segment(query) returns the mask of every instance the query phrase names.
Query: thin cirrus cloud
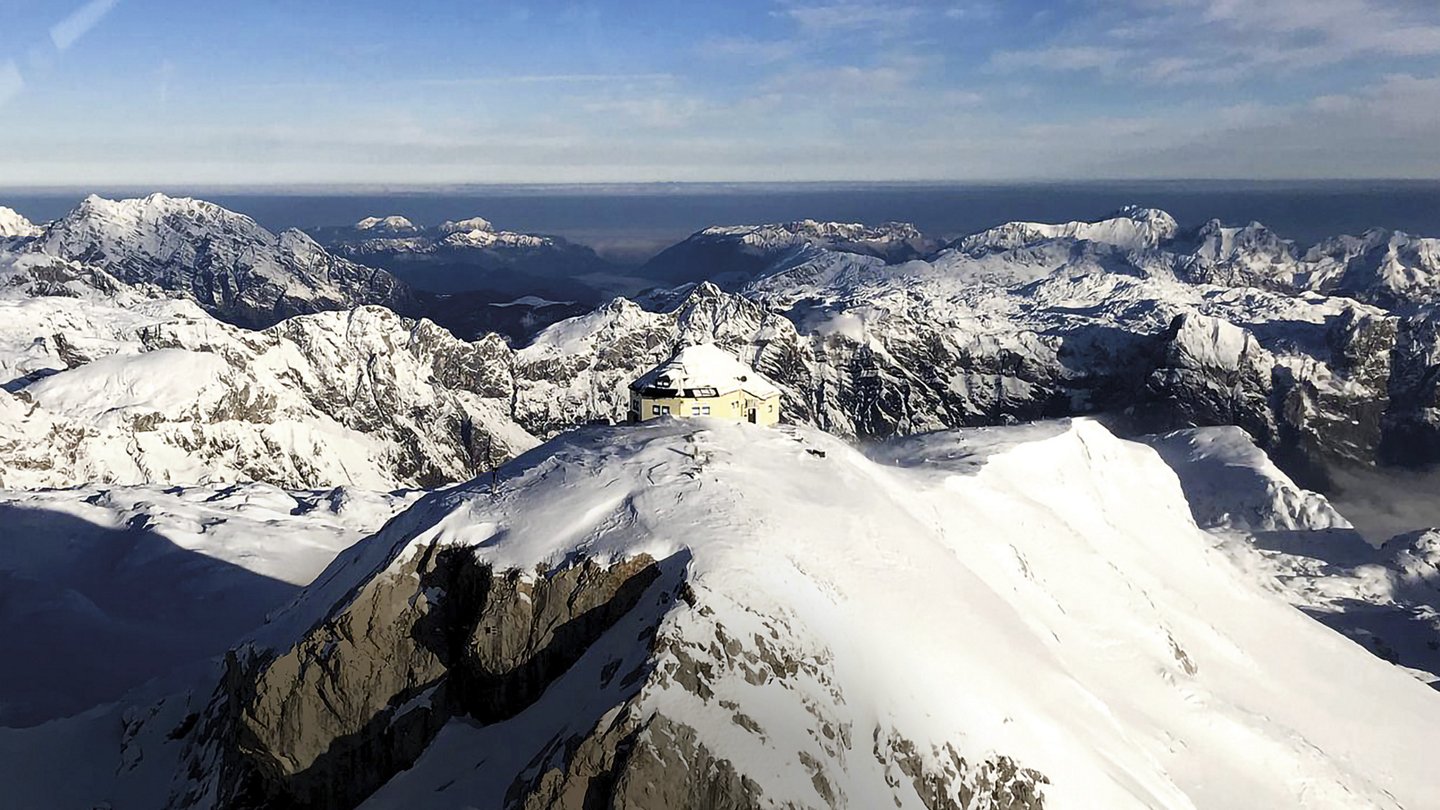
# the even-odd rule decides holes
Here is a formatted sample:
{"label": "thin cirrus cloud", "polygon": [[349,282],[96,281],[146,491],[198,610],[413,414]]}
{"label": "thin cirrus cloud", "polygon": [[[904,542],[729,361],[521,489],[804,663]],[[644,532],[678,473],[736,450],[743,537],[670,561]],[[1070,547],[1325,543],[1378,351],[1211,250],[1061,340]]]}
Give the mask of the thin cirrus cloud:
{"label": "thin cirrus cloud", "polygon": [[[115,7],[120,0],[89,0],[60,19],[48,28],[48,37],[55,52],[64,53],[70,49],[89,32],[94,29]],[[11,58],[0,61],[0,107],[16,97],[27,88],[26,71],[17,60]],[[42,71],[47,68],[50,57],[42,48],[33,47],[28,49],[30,69]]]}
{"label": "thin cirrus cloud", "polygon": [[1040,49],[999,51],[991,55],[989,66],[997,71],[1010,72],[1030,69],[1064,71],[1111,70],[1118,66],[1126,56],[1126,52],[1118,48],[1087,45],[1059,45]]}
{"label": "thin cirrus cloud", "polygon": [[71,47],[104,19],[118,4],[118,0],[90,0],[50,28],[50,38],[57,50],[64,51]]}
{"label": "thin cirrus cloud", "polygon": [[1049,43],[993,53],[988,64],[994,70],[1093,71],[1155,83],[1229,83],[1244,79],[1378,59],[1440,57],[1440,4],[1407,0],[1133,0],[1119,4],[1092,2],[1093,16],[1076,19],[1054,31]]}
{"label": "thin cirrus cloud", "polygon": [[[1440,125],[1440,4],[1425,0],[738,0],[687,17],[640,9],[618,16],[602,3],[577,4],[567,13],[452,14],[445,32],[419,24],[409,10],[354,0],[356,14],[323,25],[299,25],[295,8],[246,7],[246,22],[271,20],[282,34],[261,36],[239,22],[186,12],[177,0],[69,0],[62,9],[34,13],[34,37],[56,67],[48,74],[26,56],[0,51],[0,105],[25,112],[0,131],[0,179],[9,182],[96,183],[116,177],[162,181],[283,176],[304,182],[511,181],[958,179],[1220,176],[1430,176],[1439,172],[1432,134]],[[276,38],[303,29],[303,48]]]}
{"label": "thin cirrus cloud", "polygon": [[804,3],[788,4],[776,13],[777,16],[786,17],[798,24],[802,32],[807,33],[846,31],[864,31],[872,33],[908,25],[923,13],[923,8],[916,5],[857,1],[817,4]]}

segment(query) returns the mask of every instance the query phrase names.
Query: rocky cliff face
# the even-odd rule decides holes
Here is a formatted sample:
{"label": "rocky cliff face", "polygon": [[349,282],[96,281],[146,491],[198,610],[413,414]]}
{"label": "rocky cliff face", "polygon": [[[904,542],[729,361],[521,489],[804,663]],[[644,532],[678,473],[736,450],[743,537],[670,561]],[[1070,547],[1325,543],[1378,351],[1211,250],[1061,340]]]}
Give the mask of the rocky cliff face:
{"label": "rocky cliff face", "polygon": [[352,808],[396,774],[413,765],[447,723],[460,716],[486,725],[510,719],[530,706],[603,635],[631,612],[661,576],[661,566],[644,555],[607,568],[584,560],[539,578],[520,570],[499,571],[476,559],[471,549],[430,547],[365,585],[292,648],[272,658],[243,650],[230,658],[196,757],[219,763],[215,777],[176,798],[175,806],[188,807],[207,800],[226,808]]}

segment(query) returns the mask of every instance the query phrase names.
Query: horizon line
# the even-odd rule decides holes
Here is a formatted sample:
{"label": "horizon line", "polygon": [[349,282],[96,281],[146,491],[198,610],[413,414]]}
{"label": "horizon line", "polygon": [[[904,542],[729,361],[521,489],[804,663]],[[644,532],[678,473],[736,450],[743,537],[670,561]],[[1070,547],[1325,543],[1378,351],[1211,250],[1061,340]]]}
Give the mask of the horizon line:
{"label": "horizon line", "polygon": [[303,192],[430,193],[450,191],[512,191],[595,190],[722,189],[733,188],[759,189],[889,187],[913,188],[956,187],[1193,184],[1215,185],[1236,184],[1262,185],[1387,184],[1440,184],[1440,177],[1374,177],[1295,178],[1195,178],[1191,177],[1038,179],[1034,178],[992,179],[803,180],[789,181],[731,180],[527,182],[469,182],[453,183],[353,182],[248,183],[164,181],[153,182],[25,184],[7,185],[0,181],[0,194],[13,193],[39,194],[108,191],[167,193],[164,189],[183,189],[229,192]]}

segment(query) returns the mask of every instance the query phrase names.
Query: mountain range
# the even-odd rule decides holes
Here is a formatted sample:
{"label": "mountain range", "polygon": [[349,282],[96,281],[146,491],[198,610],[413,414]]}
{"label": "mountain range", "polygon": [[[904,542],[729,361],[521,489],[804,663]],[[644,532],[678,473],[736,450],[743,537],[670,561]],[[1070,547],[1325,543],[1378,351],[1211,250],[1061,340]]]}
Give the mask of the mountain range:
{"label": "mountain range", "polygon": [[[431,357],[438,387],[477,391],[494,405],[486,413],[426,422],[454,446],[457,424],[476,425],[510,449],[523,449],[522,433],[542,440],[575,425],[622,418],[625,383],[679,344],[715,340],[782,384],[788,418],[846,436],[875,439],[941,428],[1101,413],[1144,432],[1212,423],[1241,425],[1291,474],[1313,488],[1330,489],[1336,467],[1421,466],[1440,460],[1440,417],[1434,317],[1435,240],[1383,232],[1330,239],[1303,251],[1257,224],[1231,229],[1213,221],[1186,232],[1165,212],[1135,207],[1094,223],[1011,223],[952,241],[922,259],[911,258],[925,240],[913,228],[892,224],[879,228],[821,223],[707,229],[662,254],[712,255],[690,271],[735,280],[739,261],[752,279],[730,292],[708,279],[629,300],[620,298],[517,339],[462,333],[459,341],[392,318],[388,340],[422,354],[429,343],[485,358],[480,384]],[[345,330],[348,318],[308,316],[374,304],[411,319],[425,303],[395,277],[336,256],[297,231],[274,235],[247,218],[206,203],[154,196],[119,203],[90,198],[68,216],[43,227],[16,224],[4,260],[9,303],[37,313],[15,320],[5,389],[33,401],[57,380],[24,393],[33,375],[68,369],[84,358],[185,346],[185,339],[144,337],[179,315],[78,317],[50,293],[78,294],[88,307],[130,308],[143,299],[186,298],[232,330],[190,309],[183,317],[207,333],[247,340],[256,326],[278,327],[281,312],[306,312],[278,331]],[[275,469],[269,481],[295,486],[325,486],[368,479],[339,475],[279,476],[290,464],[259,465]],[[394,216],[360,223],[380,239],[413,238],[425,230]],[[300,372],[272,385],[302,388],[297,397],[335,417],[333,390],[318,395]],[[541,310],[558,305],[535,297],[509,306],[452,301],[453,311]],[[482,219],[440,226],[454,233],[493,234]],[[441,480],[392,470],[381,475],[396,485]],[[64,347],[93,345],[107,344],[63,360]],[[463,468],[449,463],[442,478],[461,480]]]}
{"label": "mountain range", "polygon": [[[1259,224],[1182,226],[1166,212],[1135,206],[1091,222],[1009,223],[954,239],[931,238],[910,225],[803,222],[706,228],[632,272],[633,295],[589,304],[619,273],[585,248],[545,236],[499,231],[480,217],[428,227],[382,214],[342,228],[275,232],[208,202],[157,196],[115,202],[91,197],[59,221],[38,225],[0,208],[0,582],[0,624],[23,652],[0,687],[0,780],[20,807],[649,808],[1436,807],[1426,745],[1440,716],[1440,533],[1425,524],[1392,538],[1352,522],[1343,505],[1357,481],[1406,482],[1440,460],[1440,336],[1435,328],[1440,241],[1380,229],[1300,247]],[[680,419],[622,427],[630,381],[682,345],[717,343],[778,385],[786,424],[779,429]],[[485,331],[494,309],[515,328]]]}

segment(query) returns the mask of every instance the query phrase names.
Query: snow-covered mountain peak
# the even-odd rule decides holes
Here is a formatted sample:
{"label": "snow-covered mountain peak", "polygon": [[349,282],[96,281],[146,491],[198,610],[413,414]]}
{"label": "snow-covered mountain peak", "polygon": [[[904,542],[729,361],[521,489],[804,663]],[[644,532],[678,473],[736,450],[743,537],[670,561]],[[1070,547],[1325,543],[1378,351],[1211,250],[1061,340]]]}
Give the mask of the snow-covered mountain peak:
{"label": "snow-covered mountain peak", "polygon": [[1177,222],[1173,216],[1164,210],[1136,204],[1121,206],[1109,219],[1130,219],[1137,222],[1150,224],[1157,232],[1170,234],[1171,239],[1178,227]]}
{"label": "snow-covered mountain peak", "polygon": [[39,234],[42,230],[32,223],[25,217],[12,209],[5,207],[0,207],[0,239],[21,238],[29,238]]}
{"label": "snow-covered mountain peak", "polygon": [[409,290],[392,276],[330,255],[304,233],[292,229],[276,235],[250,217],[201,200],[156,194],[141,198],[110,200],[91,195],[64,217],[51,224],[28,246],[32,251],[95,266],[131,284],[149,284],[190,297],[222,319],[247,326],[267,326],[290,315],[364,303],[383,303],[407,312],[413,308]]}
{"label": "snow-covered mountain peak", "polygon": [[255,261],[257,252],[276,249],[279,239],[247,216],[224,209],[218,205],[189,198],[173,198],[159,193],[140,198],[113,200],[91,195],[65,216],[51,224],[33,246],[38,250],[62,258],[102,265],[109,269],[116,265],[137,276],[156,278],[173,266],[245,255]]}
{"label": "snow-covered mountain peak", "polygon": [[382,217],[367,217],[356,223],[354,227],[358,231],[372,232],[378,235],[399,235],[416,233],[420,230],[407,218],[396,214]]}
{"label": "snow-covered mountain peak", "polygon": [[562,437],[483,480],[426,499],[345,554],[252,644],[237,651],[187,746],[182,796],[259,796],[299,806],[323,794],[336,806],[455,806],[452,797],[505,796],[516,806],[580,807],[540,798],[576,795],[620,806],[652,807],[1171,808],[1423,806],[1431,785],[1428,740],[1440,715],[1432,690],[1294,610],[1260,579],[1222,554],[1195,524],[1178,479],[1150,448],[1119,440],[1093,421],[1059,423],[1046,430],[947,432],[877,449],[870,457],[822,432],[661,419],[643,427],[589,429]]}
{"label": "snow-covered mountain peak", "polygon": [[767,251],[779,250],[805,244],[825,246],[880,244],[923,239],[921,232],[909,223],[889,222],[876,226],[870,226],[860,223],[824,222],[811,219],[806,219],[785,223],[730,226],[712,226],[704,229],[695,236],[712,239],[733,240],[752,248]]}
{"label": "snow-covered mountain peak", "polygon": [[478,231],[488,232],[495,230],[493,224],[488,220],[481,217],[473,217],[455,221],[448,220],[439,224],[438,229],[444,234],[463,233]]}
{"label": "snow-covered mountain peak", "polygon": [[87,196],[71,213],[61,220],[73,219],[111,220],[119,223],[123,222],[151,220],[166,216],[184,216],[194,218],[206,216],[224,219],[250,219],[242,215],[228,210],[214,203],[190,197],[173,197],[161,192],[155,192],[143,197],[112,199],[93,194]]}
{"label": "snow-covered mountain peak", "polygon": [[194,253],[194,242],[222,237],[236,243],[241,241],[274,242],[274,236],[249,217],[208,202],[189,198],[176,198],[156,193],[145,197],[115,200],[90,195],[68,214],[50,225],[40,243],[40,248],[51,254],[90,260],[97,258],[122,258],[126,252],[137,254],[142,258],[164,260],[178,253]]}
{"label": "snow-covered mountain peak", "polygon": [[1327,294],[1346,295],[1391,309],[1409,311],[1419,305],[1440,301],[1440,239],[1415,236],[1399,231],[1371,228],[1359,236],[1344,235],[1325,240],[1313,246],[1303,257],[1308,269],[1308,286]]}
{"label": "snow-covered mountain peak", "polygon": [[1110,217],[1090,222],[1074,221],[1056,224],[1017,221],[1008,223],[965,237],[954,244],[963,252],[976,254],[1034,247],[1045,242],[1060,240],[1086,241],[1128,250],[1150,249],[1172,240],[1179,234],[1179,225],[1172,215],[1162,210],[1131,205],[1121,209]]}
{"label": "snow-covered mountain peak", "polygon": [[677,282],[711,280],[726,289],[739,289],[752,282],[829,254],[839,253],[854,257],[875,258],[886,264],[895,264],[929,255],[938,245],[909,223],[888,222],[875,226],[858,223],[830,222],[807,219],[790,222],[756,225],[714,226],[703,229],[651,259],[643,269],[648,274]]}
{"label": "snow-covered mountain peak", "polygon": [[1221,284],[1232,286],[1283,287],[1293,283],[1297,271],[1298,251],[1294,242],[1283,238],[1261,223],[1254,222],[1238,227],[1225,225],[1213,218],[1195,231],[1193,248],[1179,259],[1179,272],[1191,282]]}
{"label": "snow-covered mountain peak", "polygon": [[468,230],[457,230],[449,233],[437,244],[450,248],[471,248],[476,249],[499,248],[533,248],[551,245],[554,241],[547,237],[508,231],[475,228]]}

